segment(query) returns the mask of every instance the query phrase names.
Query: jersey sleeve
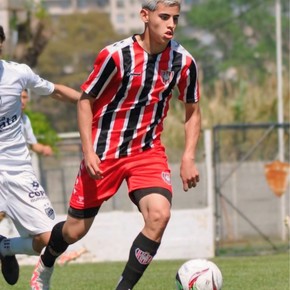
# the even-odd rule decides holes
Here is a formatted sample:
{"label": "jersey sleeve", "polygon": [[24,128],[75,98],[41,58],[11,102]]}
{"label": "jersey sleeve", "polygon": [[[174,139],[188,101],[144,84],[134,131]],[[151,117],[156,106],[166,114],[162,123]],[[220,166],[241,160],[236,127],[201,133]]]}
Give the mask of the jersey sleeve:
{"label": "jersey sleeve", "polygon": [[181,75],[178,83],[179,95],[179,99],[184,102],[187,103],[195,103],[199,101],[200,97],[199,91],[198,74],[197,67],[195,62],[194,59],[187,56],[186,60],[186,64],[181,71]]}
{"label": "jersey sleeve", "polygon": [[93,70],[90,74],[86,81],[81,85],[81,89],[86,93],[96,98],[98,98],[108,85],[115,74],[117,70],[117,67],[111,53],[105,47],[98,55],[95,61]]}
{"label": "jersey sleeve", "polygon": [[54,89],[54,84],[51,82],[42,78],[38,75],[34,73],[30,67],[26,65],[24,65],[25,72],[27,79],[27,85],[26,87],[34,92],[39,95],[49,95],[53,93]]}
{"label": "jersey sleeve", "polygon": [[37,143],[37,140],[35,135],[34,134],[33,130],[29,117],[25,114],[23,114],[22,117],[23,127],[23,131],[25,139],[27,144],[32,145]]}

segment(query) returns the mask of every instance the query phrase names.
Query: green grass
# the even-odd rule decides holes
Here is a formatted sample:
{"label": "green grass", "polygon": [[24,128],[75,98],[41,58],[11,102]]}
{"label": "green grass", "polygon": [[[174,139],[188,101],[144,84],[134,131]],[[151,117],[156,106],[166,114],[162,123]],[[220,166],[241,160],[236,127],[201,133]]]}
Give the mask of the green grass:
{"label": "green grass", "polygon": [[[290,290],[289,274],[290,276],[289,267],[290,263],[289,258],[289,253],[282,254],[245,257],[219,257],[211,260],[218,265],[222,272],[224,281],[222,290]],[[123,269],[124,263],[121,262],[111,263],[78,264],[74,263],[61,267],[57,265],[52,280],[52,285],[51,290],[113,290]],[[169,261],[153,261],[134,290],[175,290],[175,275],[178,268],[185,261],[179,260]],[[29,289],[29,282],[33,267],[31,266],[21,266],[21,271],[19,280],[17,284],[13,286],[7,285],[1,276],[0,278],[0,290],[22,290]]]}

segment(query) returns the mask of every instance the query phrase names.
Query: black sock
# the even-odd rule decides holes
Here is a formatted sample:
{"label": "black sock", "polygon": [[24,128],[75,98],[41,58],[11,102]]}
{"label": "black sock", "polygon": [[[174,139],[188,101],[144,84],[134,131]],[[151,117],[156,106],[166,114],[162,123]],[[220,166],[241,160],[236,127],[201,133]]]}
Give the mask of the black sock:
{"label": "black sock", "polygon": [[145,271],[155,255],[159,247],[160,243],[151,240],[145,236],[141,232],[134,241],[130,250],[129,259],[122,274],[121,278],[117,286],[116,290],[131,290],[134,286],[139,280],[142,276]]}
{"label": "black sock", "polygon": [[47,267],[52,267],[54,264],[56,259],[67,249],[69,245],[68,243],[64,241],[62,233],[62,229],[65,222],[60,222],[54,226],[52,230],[50,239],[46,248],[43,255],[41,255],[41,260],[42,258],[43,264]]}

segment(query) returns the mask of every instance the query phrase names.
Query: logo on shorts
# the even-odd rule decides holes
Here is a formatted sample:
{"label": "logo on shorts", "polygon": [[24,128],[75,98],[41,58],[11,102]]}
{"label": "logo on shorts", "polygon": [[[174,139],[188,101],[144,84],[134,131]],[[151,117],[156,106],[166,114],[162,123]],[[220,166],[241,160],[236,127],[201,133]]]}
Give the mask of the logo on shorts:
{"label": "logo on shorts", "polygon": [[150,254],[150,253],[142,251],[141,249],[137,248],[135,251],[135,255],[140,264],[145,265],[149,264],[152,260],[153,258]]}
{"label": "logo on shorts", "polygon": [[80,196],[77,196],[77,201],[76,202],[80,205],[84,205],[84,197]]}
{"label": "logo on shorts", "polygon": [[33,181],[32,184],[33,189],[36,190],[39,188],[39,183],[37,181]]}
{"label": "logo on shorts", "polygon": [[48,217],[53,220],[55,219],[55,213],[53,209],[54,208],[49,207],[44,209],[46,210],[45,211]]}
{"label": "logo on shorts", "polygon": [[167,184],[171,185],[171,177],[169,172],[162,172],[162,178]]}
{"label": "logo on shorts", "polygon": [[28,193],[29,197],[31,200],[31,202],[35,202],[42,199],[47,199],[47,197],[44,190],[42,189],[40,185],[37,181],[33,181],[31,184],[32,186],[32,190]]}

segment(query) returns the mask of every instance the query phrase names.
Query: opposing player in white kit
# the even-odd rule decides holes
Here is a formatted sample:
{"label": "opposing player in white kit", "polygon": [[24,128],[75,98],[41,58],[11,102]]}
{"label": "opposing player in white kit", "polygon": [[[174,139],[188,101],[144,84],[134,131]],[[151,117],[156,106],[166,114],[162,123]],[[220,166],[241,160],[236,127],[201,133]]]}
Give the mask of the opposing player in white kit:
{"label": "opposing player in white kit", "polygon": [[[0,210],[6,213],[12,220],[21,237],[7,238],[0,235],[0,248],[1,270],[5,279],[9,285],[13,285],[17,282],[19,275],[19,267],[15,255],[20,254],[36,255],[40,253],[43,248],[48,243],[55,216],[53,208],[44,190],[38,181],[32,167],[30,155],[22,129],[21,117],[22,113],[21,104],[21,92],[25,89],[30,89],[39,95],[49,95],[58,100],[76,103],[80,96],[80,93],[66,86],[58,84],[54,84],[41,78],[31,70],[29,66],[12,62],[8,62],[0,59]],[[5,40],[5,35],[0,25],[0,44]]]}

